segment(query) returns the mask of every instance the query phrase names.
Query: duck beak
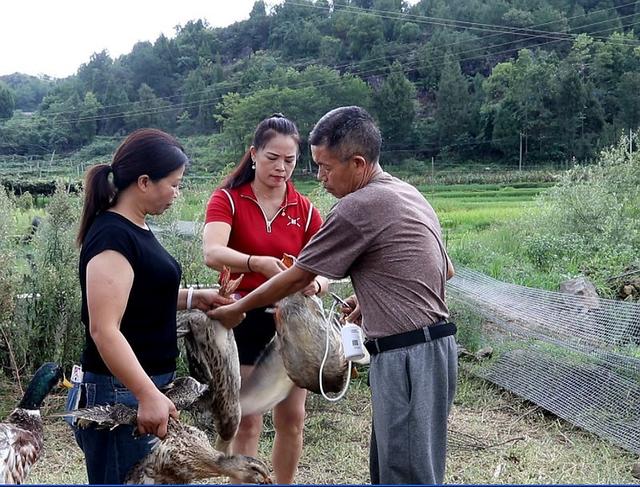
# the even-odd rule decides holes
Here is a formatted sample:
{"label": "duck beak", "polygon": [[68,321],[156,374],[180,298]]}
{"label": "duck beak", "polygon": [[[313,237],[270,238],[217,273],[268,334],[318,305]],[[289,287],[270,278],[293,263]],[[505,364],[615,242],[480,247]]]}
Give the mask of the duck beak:
{"label": "duck beak", "polygon": [[62,381],[59,382],[60,386],[68,389],[74,388],[71,382],[64,376],[63,377]]}

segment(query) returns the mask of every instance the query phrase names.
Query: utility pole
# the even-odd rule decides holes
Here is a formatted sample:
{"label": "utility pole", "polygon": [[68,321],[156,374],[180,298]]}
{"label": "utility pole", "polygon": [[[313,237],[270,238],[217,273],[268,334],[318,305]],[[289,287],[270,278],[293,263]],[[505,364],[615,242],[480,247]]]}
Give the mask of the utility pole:
{"label": "utility pole", "polygon": [[520,142],[519,161],[519,171],[522,171],[522,167],[523,147],[523,135],[521,131],[520,134]]}
{"label": "utility pole", "polygon": [[432,179],[434,179],[435,175],[434,157],[435,156],[432,156],[431,161],[431,171]]}

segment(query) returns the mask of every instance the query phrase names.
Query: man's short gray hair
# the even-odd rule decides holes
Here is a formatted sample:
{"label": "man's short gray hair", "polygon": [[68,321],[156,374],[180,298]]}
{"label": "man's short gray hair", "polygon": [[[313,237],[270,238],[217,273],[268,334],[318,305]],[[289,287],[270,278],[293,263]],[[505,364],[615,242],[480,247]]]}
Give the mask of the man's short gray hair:
{"label": "man's short gray hair", "polygon": [[354,155],[359,155],[365,158],[369,164],[378,162],[382,140],[380,132],[372,116],[363,108],[356,106],[347,106],[334,109],[325,114],[316,124],[309,136],[309,144],[313,146],[325,146],[339,157],[341,161],[345,161]]}

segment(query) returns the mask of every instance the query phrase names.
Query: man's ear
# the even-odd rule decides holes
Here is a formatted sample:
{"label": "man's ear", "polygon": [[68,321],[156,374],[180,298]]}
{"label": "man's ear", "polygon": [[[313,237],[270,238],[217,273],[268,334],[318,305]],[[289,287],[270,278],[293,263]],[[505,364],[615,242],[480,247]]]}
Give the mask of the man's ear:
{"label": "man's ear", "polygon": [[151,181],[149,176],[145,174],[139,176],[137,182],[138,188],[143,191],[146,192],[148,188]]}
{"label": "man's ear", "polygon": [[366,167],[367,163],[366,159],[363,156],[356,154],[352,156],[352,160],[356,165],[357,168],[361,168]]}

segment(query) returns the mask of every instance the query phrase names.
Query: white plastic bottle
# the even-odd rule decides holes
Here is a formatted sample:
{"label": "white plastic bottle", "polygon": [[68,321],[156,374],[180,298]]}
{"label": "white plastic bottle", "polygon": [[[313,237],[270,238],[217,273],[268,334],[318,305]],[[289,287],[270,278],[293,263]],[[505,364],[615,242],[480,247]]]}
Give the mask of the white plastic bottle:
{"label": "white plastic bottle", "polygon": [[361,329],[359,326],[348,322],[341,330],[341,337],[346,359],[350,361],[355,361],[364,358],[365,354]]}

